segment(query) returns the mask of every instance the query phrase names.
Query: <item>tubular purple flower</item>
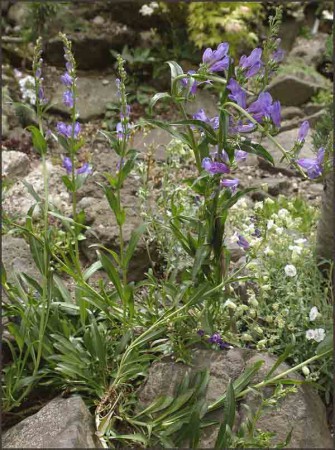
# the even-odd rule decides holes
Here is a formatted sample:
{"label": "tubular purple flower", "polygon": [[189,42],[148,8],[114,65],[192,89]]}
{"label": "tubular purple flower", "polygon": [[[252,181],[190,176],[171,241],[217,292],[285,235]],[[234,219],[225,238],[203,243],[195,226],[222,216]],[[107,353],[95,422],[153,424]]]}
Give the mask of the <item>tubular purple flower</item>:
{"label": "tubular purple flower", "polygon": [[203,63],[208,66],[208,71],[216,72],[228,69],[230,60],[227,55],[229,48],[229,43],[222,43],[218,45],[217,50],[213,51],[211,48],[207,48],[204,53],[202,59]]}
{"label": "tubular purple flower", "polygon": [[68,72],[72,72],[73,68],[73,66],[68,60],[65,65]]}
{"label": "tubular purple flower", "polygon": [[71,91],[65,91],[63,95],[63,101],[64,105],[70,108],[72,108],[74,104],[74,102],[73,95]]}
{"label": "tubular purple flower", "polygon": [[302,143],[305,139],[309,131],[310,126],[308,121],[303,121],[301,125],[298,132],[298,136],[297,141],[300,143]]}
{"label": "tubular purple flower", "polygon": [[227,349],[231,347],[229,343],[223,341],[219,343],[220,350],[221,349]]}
{"label": "tubular purple flower", "polygon": [[307,174],[309,178],[314,179],[322,175],[322,170],[323,172],[322,165],[324,160],[325,150],[325,149],[321,147],[318,151],[316,158],[303,158],[296,161],[298,165],[299,165],[308,172],[307,173]]}
{"label": "tubular purple flower", "polygon": [[[197,82],[197,80],[193,80],[193,82],[190,87],[190,91],[189,89],[190,94],[195,95],[197,90],[197,87],[200,83]],[[183,87],[188,88],[191,82],[191,78],[186,77],[181,79],[181,84],[182,82]],[[189,75],[192,75],[196,73],[194,70],[191,70],[187,72]]]}
{"label": "tubular purple flower", "polygon": [[118,139],[122,140],[124,136],[124,130],[123,126],[121,122],[118,122],[116,126],[117,136]]}
{"label": "tubular purple flower", "polygon": [[242,150],[236,150],[234,153],[235,161],[238,162],[245,161],[247,157],[248,153]]}
{"label": "tubular purple flower", "polygon": [[220,344],[222,341],[222,339],[219,333],[217,332],[216,332],[207,340],[211,343]]}
{"label": "tubular purple flower", "polygon": [[203,169],[212,175],[225,173],[229,173],[230,171],[229,167],[226,164],[218,162],[214,162],[208,157],[207,157],[203,159],[202,164]]}
{"label": "tubular purple flower", "polygon": [[66,86],[67,87],[71,87],[73,83],[73,79],[69,74],[67,71],[65,74],[64,74],[60,77],[61,79],[62,84]]}
{"label": "tubular purple flower", "polygon": [[[66,124],[62,122],[58,122],[56,127],[58,133],[68,138],[71,138],[72,136],[72,125],[66,125]],[[74,136],[72,137],[76,138],[80,132],[81,131],[81,127],[79,122],[75,122],[74,125]]]}
{"label": "tubular purple flower", "polygon": [[76,173],[79,174],[86,174],[84,175],[92,174],[92,167],[88,164],[90,163],[84,163],[81,167],[76,170]]}
{"label": "tubular purple flower", "polygon": [[239,65],[242,69],[247,70],[245,74],[246,77],[249,78],[257,74],[259,71],[263,64],[261,60],[262,53],[262,49],[260,48],[255,48],[248,57],[244,55],[240,58]]}
{"label": "tubular purple flower", "polygon": [[277,128],[280,128],[281,124],[281,106],[279,101],[275,101],[270,108],[270,116],[274,124]]}
{"label": "tubular purple flower", "polygon": [[228,84],[227,83],[227,87],[230,91],[232,93],[228,95],[229,99],[233,100],[234,101],[240,106],[244,109],[246,109],[246,93],[235,79],[231,78]]}
{"label": "tubular purple flower", "polygon": [[35,73],[35,77],[36,79],[40,79],[41,77],[42,71],[41,73],[41,68],[37,68],[36,72]]}
{"label": "tubular purple flower", "polygon": [[75,122],[74,127],[74,137],[77,137],[81,130],[81,127],[79,122]]}
{"label": "tubular purple flower", "polygon": [[64,157],[63,160],[63,166],[66,170],[69,175],[72,171],[72,162],[70,158],[68,157]]}
{"label": "tubular purple flower", "polygon": [[276,62],[277,63],[282,62],[285,56],[285,52],[282,48],[278,48],[275,52],[273,52],[272,56],[272,60]]}
{"label": "tubular purple flower", "polygon": [[223,179],[225,180],[221,180],[220,184],[222,188],[223,187],[228,188],[233,192],[235,192],[239,183],[239,180],[237,179]]}
{"label": "tubular purple flower", "polygon": [[66,124],[62,122],[58,122],[56,126],[57,132],[60,134],[65,135],[63,136],[68,137],[67,130],[67,126]]}
{"label": "tubular purple flower", "polygon": [[249,249],[250,245],[248,241],[241,235],[238,235],[238,237],[237,244],[245,250]]}
{"label": "tubular purple flower", "polygon": [[197,113],[192,116],[194,118],[192,119],[200,120],[212,126],[213,129],[218,129],[219,127],[219,118],[220,117],[216,116],[210,119],[207,116],[204,110],[205,109],[200,109]]}

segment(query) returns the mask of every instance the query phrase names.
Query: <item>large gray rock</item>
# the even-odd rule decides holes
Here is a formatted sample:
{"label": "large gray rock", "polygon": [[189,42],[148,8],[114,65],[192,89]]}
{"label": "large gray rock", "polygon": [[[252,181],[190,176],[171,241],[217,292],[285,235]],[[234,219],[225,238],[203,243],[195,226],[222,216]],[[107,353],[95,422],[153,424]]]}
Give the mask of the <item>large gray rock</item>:
{"label": "large gray rock", "polygon": [[14,274],[25,273],[35,279],[41,279],[41,275],[32,257],[29,246],[23,238],[15,237],[8,235],[2,235],[2,261],[9,281],[14,281],[16,275]]}
{"label": "large gray rock", "polygon": [[25,419],[4,433],[2,440],[3,448],[102,448],[95,434],[94,420],[88,409],[80,396],[73,396],[66,399],[58,397],[50,402],[37,413]]}
{"label": "large gray rock", "polygon": [[320,88],[320,86],[314,82],[302,79],[296,75],[286,74],[281,74],[274,78],[274,79],[270,84],[268,90],[274,99],[280,101],[282,105],[289,106],[299,106],[309,101],[312,96],[315,95]]}
{"label": "large gray rock", "polygon": [[306,66],[316,68],[325,61],[326,44],[328,36],[326,33],[318,33],[309,39],[302,37],[298,37],[295,42],[293,47],[289,55],[289,58],[298,58],[302,60]]}
{"label": "large gray rock", "polygon": [[26,175],[29,171],[30,167],[30,163],[29,159],[26,154],[18,151],[2,151],[2,175],[10,179]]}
{"label": "large gray rock", "polygon": [[[104,115],[106,111],[106,104],[108,103],[117,101],[117,91],[115,83],[116,78],[112,75],[99,76],[97,75],[90,75],[92,76],[78,74],[77,88],[78,96],[76,104],[79,115],[79,120],[83,121],[87,121]],[[61,83],[57,83],[55,91],[51,99],[52,111],[70,116],[70,109],[63,104],[63,94],[66,89]]]}
{"label": "large gray rock", "polygon": [[[263,368],[252,380],[252,384],[262,381],[265,375],[275,362],[276,358],[247,349],[232,349],[227,351],[195,350],[193,354],[192,367],[170,361],[154,363],[150,370],[146,381],[139,393],[139,408],[142,409],[159,397],[163,395],[173,396],[187,373],[193,373],[208,368],[210,372],[210,377],[205,400],[210,404],[222,396],[225,392],[230,380],[234,381],[244,372],[245,368],[260,359],[265,361]],[[273,443],[275,444],[285,439],[293,425],[293,432],[289,448],[332,448],[332,440],[327,425],[325,407],[310,385],[302,385],[297,388],[297,392],[289,394],[279,401],[275,409],[267,409],[257,423],[256,427],[262,430],[276,433]],[[202,433],[199,447],[204,448],[213,448],[218,434],[218,426],[205,427]],[[258,398],[248,395],[241,401],[250,407],[253,412],[258,405]],[[244,410],[239,402],[235,428],[239,426],[244,418]],[[216,410],[209,415],[211,419],[222,421],[222,410]],[[281,364],[274,374],[275,376],[289,368],[286,364]],[[262,392],[266,398],[273,392],[273,388],[265,388]],[[300,375],[293,373],[290,378],[302,380]]]}
{"label": "large gray rock", "polygon": [[27,4],[24,3],[26,2],[16,2],[10,6],[8,10],[7,17],[9,21],[15,25],[19,25],[22,26],[27,17],[29,13],[29,9]]}
{"label": "large gray rock", "polygon": [[[44,184],[43,179],[42,164],[39,164],[25,177],[21,180],[17,181],[13,186],[9,188],[3,201],[2,207],[6,213],[16,217],[16,219],[19,223],[23,222],[31,206],[35,204],[36,201],[27,189],[23,182],[24,181],[32,185],[39,196],[44,197]],[[70,197],[63,184],[61,177],[65,175],[65,169],[59,166],[54,166],[49,160],[47,163],[49,182],[49,201],[65,214],[67,214],[71,211]],[[34,211],[34,217],[39,217],[40,213],[40,208],[37,206]]]}

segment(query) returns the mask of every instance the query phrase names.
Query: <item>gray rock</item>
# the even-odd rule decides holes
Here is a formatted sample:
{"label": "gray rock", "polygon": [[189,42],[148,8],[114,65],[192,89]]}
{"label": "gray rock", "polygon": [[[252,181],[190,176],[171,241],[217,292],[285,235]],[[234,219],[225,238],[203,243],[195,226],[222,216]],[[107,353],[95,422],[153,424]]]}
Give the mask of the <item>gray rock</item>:
{"label": "gray rock", "polygon": [[41,275],[34,261],[28,244],[23,238],[15,237],[8,235],[4,235],[2,238],[2,261],[7,275],[8,281],[15,281],[15,274],[25,273],[33,278],[38,280],[41,279]]}
{"label": "gray rock", "polygon": [[309,39],[302,37],[298,37],[295,42],[293,47],[289,55],[290,58],[297,58],[302,59],[306,66],[313,66],[316,68],[326,60],[325,56],[326,44],[328,36],[326,33],[318,33]]}
{"label": "gray rock", "polygon": [[313,82],[302,79],[295,75],[285,74],[276,76],[270,84],[268,90],[274,99],[280,101],[282,105],[287,106],[299,106],[307,102],[312,96],[316,94],[320,87],[319,85]]}
{"label": "gray rock", "polygon": [[[90,76],[78,74],[77,89],[78,94],[77,107],[79,114],[79,120],[83,121],[87,121],[104,115],[106,110],[106,104],[110,102],[117,102],[117,92],[115,82],[115,77],[111,75],[107,75],[99,77],[95,75]],[[64,86],[59,83],[56,87],[56,90],[51,98],[52,108],[49,109],[55,112],[63,114],[70,115],[70,110],[63,103],[63,94],[65,90]],[[110,81],[107,85],[105,80]]]}
{"label": "gray rock", "polygon": [[[235,380],[244,372],[245,368],[257,360],[261,359],[265,361],[263,368],[254,378],[252,384],[262,380],[267,372],[275,362],[276,358],[250,350],[237,348],[226,351],[196,350],[192,352],[193,358],[192,367],[170,361],[154,363],[149,371],[146,382],[139,392],[139,410],[145,407],[162,395],[175,395],[177,389],[187,373],[194,373],[207,367],[211,373],[205,399],[210,404],[222,396],[226,390],[229,380]],[[332,448],[332,440],[327,425],[325,407],[310,385],[301,385],[296,393],[287,395],[280,401],[275,409],[267,409],[257,423],[257,428],[262,430],[276,433],[273,443],[277,443],[285,439],[292,426],[294,426],[290,447],[295,448]],[[213,448],[217,437],[218,427],[214,425],[205,429],[202,433],[199,447],[204,448]],[[242,401],[254,411],[259,400],[248,394]],[[238,412],[235,427],[239,426],[244,417],[244,409],[238,403]],[[216,410],[209,415],[211,419],[222,421],[222,410]],[[281,373],[289,367],[285,364],[281,364],[275,374]],[[265,396],[270,395],[274,388],[267,388],[262,391]],[[303,379],[300,375],[292,373],[291,377],[295,379]]]}
{"label": "gray rock", "polygon": [[167,132],[157,128],[155,128],[144,132],[140,131],[135,134],[133,143],[133,147],[140,151],[144,155],[151,151],[153,152],[153,156],[155,160],[160,162],[165,161],[166,157],[166,146],[172,141],[172,136]]}
{"label": "gray rock", "polygon": [[304,117],[304,112],[300,108],[292,106],[287,106],[289,107],[283,107],[281,113],[282,120],[286,120],[300,118]]}
{"label": "gray rock", "polygon": [[45,406],[37,413],[25,419],[4,433],[2,441],[4,448],[92,448],[102,448],[95,434],[94,420],[84,402],[80,396],[73,396],[66,399],[59,397],[54,399]]}
{"label": "gray rock", "polygon": [[8,10],[7,17],[10,22],[16,25],[22,25],[27,17],[29,12],[28,5],[23,2],[16,2],[10,6]]}
{"label": "gray rock", "polygon": [[252,183],[252,186],[257,187],[255,186],[261,187],[261,185],[265,185],[265,191],[266,191],[272,196],[277,196],[280,194],[284,194],[290,187],[290,183],[288,179],[277,177],[265,177],[267,178],[262,178]]}
{"label": "gray rock", "polygon": [[[2,205],[5,212],[13,216],[17,216],[17,221],[20,223],[24,222],[25,218],[30,207],[36,203],[36,202],[23,183],[24,181],[32,185],[39,196],[44,197],[44,184],[43,179],[42,164],[38,164],[24,179],[18,181],[11,187],[7,191]],[[70,213],[71,208],[70,197],[63,184],[61,177],[65,174],[65,170],[59,166],[53,166],[49,161],[47,163],[49,178],[49,201],[55,205],[59,210],[66,214]],[[34,217],[39,217],[40,211],[39,207],[37,206],[34,211]]]}
{"label": "gray rock", "polygon": [[326,105],[323,104],[309,103],[305,105],[304,108],[305,115],[309,115],[307,116],[313,115],[318,112],[324,109]]}
{"label": "gray rock", "polygon": [[[93,70],[104,69],[110,67],[114,59],[111,54],[110,50],[121,51],[125,43],[131,45],[135,42],[136,36],[130,29],[119,23],[114,22],[109,24],[109,30],[97,33],[93,30],[86,32],[75,32],[71,33],[72,48],[78,68],[82,70]],[[63,43],[58,36],[51,39],[46,43],[45,58],[51,65],[64,67],[64,56]]]}
{"label": "gray rock", "polygon": [[218,115],[218,111],[217,100],[213,94],[206,90],[199,90],[196,95],[194,100],[192,102],[188,102],[186,106],[186,112],[193,115],[201,109],[204,109],[207,116],[211,118]]}
{"label": "gray rock", "polygon": [[25,176],[29,172],[30,168],[30,163],[29,159],[26,154],[16,151],[2,151],[2,176],[12,179],[16,177],[20,177]]}
{"label": "gray rock", "polygon": [[[282,154],[279,148],[268,138],[264,138],[261,142],[264,148],[268,150],[273,157],[275,162],[275,166],[273,166],[265,160],[261,158],[258,159],[259,163],[259,167],[272,173],[276,173],[280,172],[284,174],[289,176],[293,176],[297,174],[296,170],[290,167],[286,159],[281,163]],[[298,129],[295,128],[278,134],[275,138],[282,147],[287,151],[291,150],[298,135]],[[312,152],[313,146],[312,142],[311,133],[309,133],[306,138],[305,143],[300,153],[299,158],[310,158],[314,157],[314,153]]]}

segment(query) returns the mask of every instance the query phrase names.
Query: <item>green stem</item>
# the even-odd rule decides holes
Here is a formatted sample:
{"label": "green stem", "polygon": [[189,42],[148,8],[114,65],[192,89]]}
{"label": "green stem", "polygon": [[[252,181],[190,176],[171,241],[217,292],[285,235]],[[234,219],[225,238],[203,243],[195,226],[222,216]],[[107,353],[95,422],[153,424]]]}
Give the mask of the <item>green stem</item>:
{"label": "green stem", "polygon": [[[201,159],[198,150],[195,140],[194,135],[190,126],[188,124],[187,129],[192,145],[192,148],[196,161],[197,168],[200,174],[201,170]],[[185,120],[188,120],[187,114],[183,105],[181,104],[183,103],[178,102],[179,107]]]}
{"label": "green stem", "polygon": [[[277,140],[273,138],[270,133],[265,130],[263,126],[258,123],[252,116],[241,107],[238,105],[232,102],[227,102],[223,105],[226,106],[230,106],[234,108],[244,115],[244,116],[257,126],[259,130],[260,130],[279,148],[283,155],[288,161],[291,165],[293,163],[292,162],[289,156],[289,152],[288,152],[279,144]],[[295,165],[295,166],[300,173],[305,179],[307,177],[300,167],[296,164]]]}

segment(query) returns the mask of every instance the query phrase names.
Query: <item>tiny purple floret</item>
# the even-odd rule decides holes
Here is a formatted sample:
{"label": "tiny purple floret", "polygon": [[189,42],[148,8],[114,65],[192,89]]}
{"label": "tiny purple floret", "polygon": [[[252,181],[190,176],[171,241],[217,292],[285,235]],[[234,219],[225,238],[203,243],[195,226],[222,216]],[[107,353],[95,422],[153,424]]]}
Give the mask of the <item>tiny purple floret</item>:
{"label": "tiny purple floret", "polygon": [[70,87],[72,85],[73,81],[73,79],[67,71],[65,74],[64,74],[60,77],[61,79],[62,84],[66,86],[66,87]]}
{"label": "tiny purple floret", "polygon": [[235,102],[240,106],[245,109],[246,109],[246,93],[239,84],[236,80],[231,78],[228,84],[227,83],[227,87],[230,91],[232,93],[228,95],[229,98]]}
{"label": "tiny purple floret", "polygon": [[230,171],[229,167],[226,164],[218,162],[214,162],[208,157],[207,157],[203,159],[202,164],[203,169],[212,175],[216,174],[229,173]]}
{"label": "tiny purple floret", "polygon": [[248,241],[241,235],[238,235],[238,239],[237,244],[245,250],[249,249],[250,245]]}
{"label": "tiny purple floret", "polygon": [[301,125],[299,129],[297,141],[300,143],[302,143],[305,139],[309,131],[310,126],[308,121],[304,121]]}
{"label": "tiny purple floret", "polygon": [[314,179],[322,175],[322,166],[324,158],[325,153],[325,149],[321,147],[318,151],[316,158],[304,158],[297,160],[297,164],[307,171],[307,174],[309,178]]}
{"label": "tiny purple floret", "polygon": [[223,179],[225,180],[221,180],[220,185],[223,187],[229,188],[232,192],[235,192],[239,183],[239,180],[237,179]]}
{"label": "tiny purple floret", "polygon": [[63,101],[64,105],[70,108],[72,108],[74,104],[74,102],[73,95],[71,91],[65,91],[63,95]]}

